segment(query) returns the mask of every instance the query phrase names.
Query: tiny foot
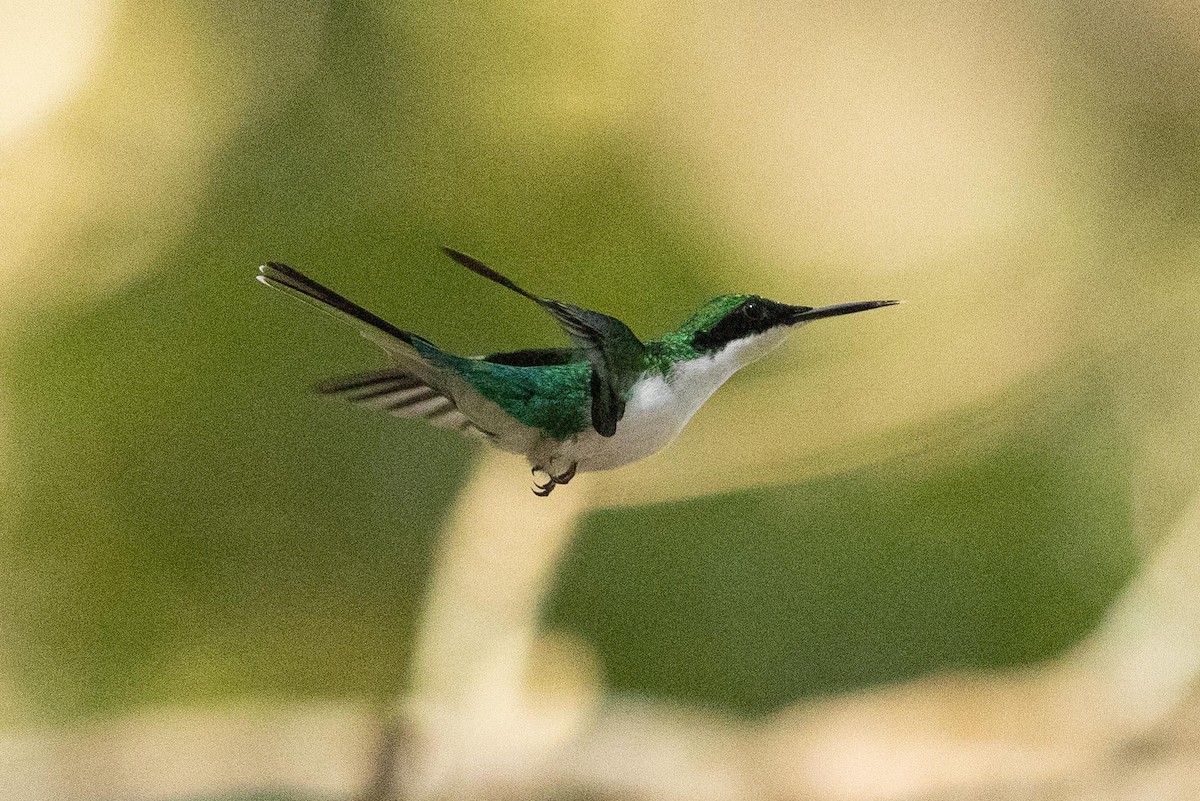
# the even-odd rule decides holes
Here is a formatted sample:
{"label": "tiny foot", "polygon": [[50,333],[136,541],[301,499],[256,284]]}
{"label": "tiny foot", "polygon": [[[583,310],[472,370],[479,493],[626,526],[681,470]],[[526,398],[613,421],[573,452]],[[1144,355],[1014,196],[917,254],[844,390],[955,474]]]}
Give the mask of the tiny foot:
{"label": "tiny foot", "polygon": [[[547,497],[553,490],[557,483],[556,479],[547,472],[544,468],[538,467],[533,467],[530,472],[534,477],[534,487],[532,490],[534,494],[540,497]],[[539,483],[537,479],[539,473],[545,475],[547,479],[545,483]]]}
{"label": "tiny foot", "polygon": [[[568,470],[558,476],[551,475],[548,471],[540,467],[534,467],[531,471],[535,478],[534,482],[535,486],[532,491],[539,497],[546,497],[552,492],[555,486],[568,484],[575,475],[577,470],[578,463],[572,463]],[[546,483],[538,483],[537,478],[539,473],[546,475],[547,479]]]}
{"label": "tiny foot", "polygon": [[552,477],[552,479],[555,484],[564,485],[568,484],[570,481],[576,474],[578,464],[577,462],[571,464],[571,465],[566,472],[559,476]]}

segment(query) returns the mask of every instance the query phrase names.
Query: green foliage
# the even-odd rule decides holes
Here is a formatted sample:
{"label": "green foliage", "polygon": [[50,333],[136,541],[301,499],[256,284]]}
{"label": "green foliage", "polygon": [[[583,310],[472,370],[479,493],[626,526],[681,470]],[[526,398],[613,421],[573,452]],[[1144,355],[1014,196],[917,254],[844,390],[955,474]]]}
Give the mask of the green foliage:
{"label": "green foliage", "polygon": [[743,712],[764,712],[805,697],[908,678],[946,667],[988,668],[1026,663],[1052,656],[1093,625],[1136,565],[1130,512],[1123,485],[1128,455],[1112,443],[1109,423],[1094,401],[1079,397],[1043,398],[1057,413],[1021,428],[986,453],[967,454],[918,473],[897,461],[808,483],[598,515],[585,527],[563,567],[547,616],[550,624],[574,631],[598,646],[610,680],[627,691],[679,698]]}

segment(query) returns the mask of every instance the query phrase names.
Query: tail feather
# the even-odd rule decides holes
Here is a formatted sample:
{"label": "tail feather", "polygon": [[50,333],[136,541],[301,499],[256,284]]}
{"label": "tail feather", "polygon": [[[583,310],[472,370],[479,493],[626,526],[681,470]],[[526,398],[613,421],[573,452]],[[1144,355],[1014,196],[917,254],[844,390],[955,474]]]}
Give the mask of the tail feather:
{"label": "tail feather", "polygon": [[403,417],[422,418],[434,426],[463,432],[470,435],[491,436],[459,408],[456,398],[458,393],[478,394],[462,381],[453,377],[440,362],[450,357],[422,337],[400,329],[287,265],[270,262],[260,267],[259,282],[297,298],[358,328],[363,335],[386,350],[395,366],[344,376],[323,382],[316,387],[319,393],[343,398],[353,404]]}
{"label": "tail feather", "polygon": [[379,341],[379,334],[412,346],[414,335],[393,325],[291,267],[278,263],[267,263],[259,268],[261,274],[256,278],[263,284],[286,293],[356,326],[366,337]]}

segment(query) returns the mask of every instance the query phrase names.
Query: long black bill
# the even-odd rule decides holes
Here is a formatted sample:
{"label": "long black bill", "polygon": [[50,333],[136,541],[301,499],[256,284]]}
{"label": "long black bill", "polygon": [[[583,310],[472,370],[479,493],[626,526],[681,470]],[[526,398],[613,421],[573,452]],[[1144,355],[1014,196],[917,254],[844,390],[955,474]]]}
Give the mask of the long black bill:
{"label": "long black bill", "polygon": [[901,302],[897,300],[883,300],[881,301],[864,301],[843,303],[814,308],[802,307],[795,307],[796,310],[789,324],[795,324],[809,322],[815,320],[855,313],[883,307],[895,305]]}

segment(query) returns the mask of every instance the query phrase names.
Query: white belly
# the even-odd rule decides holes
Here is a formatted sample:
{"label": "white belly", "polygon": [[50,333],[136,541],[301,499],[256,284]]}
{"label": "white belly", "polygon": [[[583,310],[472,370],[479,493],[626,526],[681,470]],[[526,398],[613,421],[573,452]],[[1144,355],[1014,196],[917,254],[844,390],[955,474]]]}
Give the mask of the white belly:
{"label": "white belly", "polygon": [[573,440],[561,443],[550,460],[551,472],[557,476],[575,463],[579,472],[613,469],[651,455],[672,441],[710,396],[736,371],[779,344],[786,337],[786,329],[780,328],[734,344],[711,356],[676,363],[666,376],[649,374],[636,384],[614,435],[607,438],[590,429]]}
{"label": "white belly", "polygon": [[568,464],[578,462],[578,471],[594,471],[612,469],[651,455],[666,445],[677,435],[703,402],[689,404],[663,376],[654,376],[639,382],[626,405],[625,412],[613,437],[603,437],[593,430],[588,430],[572,443],[567,443],[555,460]]}

